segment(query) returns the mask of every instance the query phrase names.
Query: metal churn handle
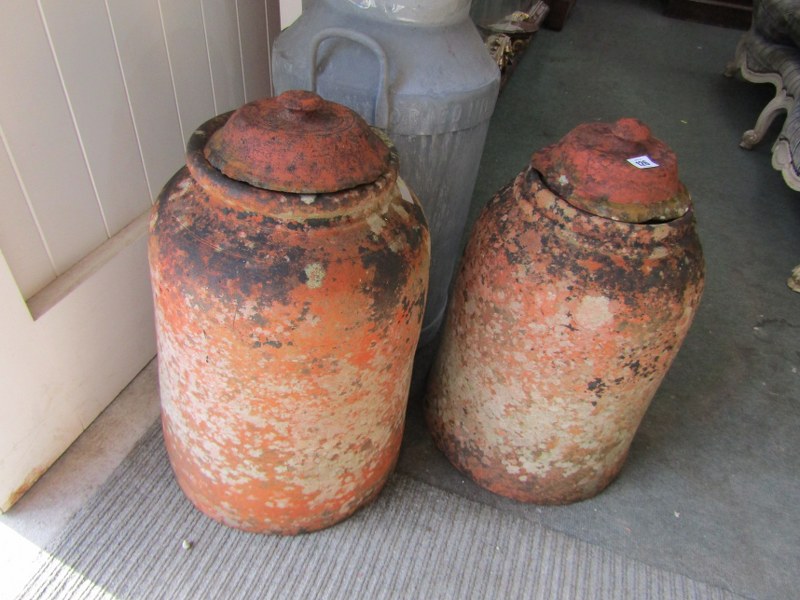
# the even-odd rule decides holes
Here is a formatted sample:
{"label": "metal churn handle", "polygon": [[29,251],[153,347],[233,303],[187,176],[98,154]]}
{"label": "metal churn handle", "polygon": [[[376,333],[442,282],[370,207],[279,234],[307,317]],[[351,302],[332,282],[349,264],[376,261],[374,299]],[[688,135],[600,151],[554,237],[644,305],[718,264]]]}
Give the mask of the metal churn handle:
{"label": "metal churn handle", "polygon": [[389,119],[389,105],[387,76],[388,72],[388,63],[386,54],[378,42],[371,37],[362,33],[342,28],[326,28],[318,33],[311,41],[310,91],[316,92],[317,85],[317,58],[319,46],[326,39],[334,37],[344,38],[360,44],[373,51],[378,60],[380,71],[378,91],[375,102],[374,125],[384,130],[388,129]]}

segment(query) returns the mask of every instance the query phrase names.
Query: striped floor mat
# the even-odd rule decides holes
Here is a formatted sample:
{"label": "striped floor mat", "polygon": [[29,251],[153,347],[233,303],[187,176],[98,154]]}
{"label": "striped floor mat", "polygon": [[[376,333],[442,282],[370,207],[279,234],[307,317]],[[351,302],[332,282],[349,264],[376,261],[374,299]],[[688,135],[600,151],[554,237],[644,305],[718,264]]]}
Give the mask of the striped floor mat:
{"label": "striped floor mat", "polygon": [[465,599],[480,598],[684,600],[699,599],[730,600],[741,596],[642,563],[400,475],[394,475],[378,500],[346,521],[330,529],[293,538],[248,534],[221,526],[196,511],[177,487],[167,460],[159,427],[154,426],[82,511],[74,517],[56,542],[41,555],[39,568],[20,598],[187,599]]}

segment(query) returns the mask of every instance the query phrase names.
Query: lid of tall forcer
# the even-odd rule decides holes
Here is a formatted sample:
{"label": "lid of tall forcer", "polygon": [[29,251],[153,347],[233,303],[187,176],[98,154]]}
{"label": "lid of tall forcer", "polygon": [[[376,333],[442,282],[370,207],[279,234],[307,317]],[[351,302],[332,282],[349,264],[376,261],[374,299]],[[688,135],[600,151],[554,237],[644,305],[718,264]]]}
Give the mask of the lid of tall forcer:
{"label": "lid of tall forcer", "polygon": [[374,182],[390,168],[390,150],[363,119],[345,106],[325,100],[310,91],[290,90],[275,98],[267,98],[246,104],[234,112],[223,126],[212,134],[203,151],[208,162],[229,178],[271,191],[310,194],[336,192]]}

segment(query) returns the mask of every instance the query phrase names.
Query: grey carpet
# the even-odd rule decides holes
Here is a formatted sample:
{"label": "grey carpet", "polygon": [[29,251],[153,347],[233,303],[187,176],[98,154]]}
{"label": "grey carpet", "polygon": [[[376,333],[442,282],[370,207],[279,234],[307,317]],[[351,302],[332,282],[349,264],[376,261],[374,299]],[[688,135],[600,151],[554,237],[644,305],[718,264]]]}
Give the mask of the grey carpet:
{"label": "grey carpet", "polygon": [[[641,600],[733,599],[741,596],[642,563],[489,507],[445,492],[403,475],[395,475],[377,501],[342,524],[321,532],[292,538],[248,534],[221,526],[196,511],[178,489],[167,461],[160,429],[154,426],[85,508],[73,518],[57,541],[42,554],[40,567],[20,598],[212,599],[257,598],[317,599],[446,598],[636,599]],[[190,550],[182,547],[183,539],[194,543]]]}

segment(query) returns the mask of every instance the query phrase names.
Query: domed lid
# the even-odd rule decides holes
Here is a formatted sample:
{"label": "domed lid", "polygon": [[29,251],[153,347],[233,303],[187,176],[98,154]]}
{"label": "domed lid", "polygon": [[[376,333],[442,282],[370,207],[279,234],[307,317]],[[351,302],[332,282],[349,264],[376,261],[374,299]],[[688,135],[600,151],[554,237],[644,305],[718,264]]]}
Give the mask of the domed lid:
{"label": "domed lid", "polygon": [[573,206],[596,215],[630,223],[671,220],[681,216],[689,209],[691,201],[685,186],[678,179],[677,159],[672,151],[662,142],[653,137],[648,127],[636,119],[626,118],[613,123],[595,123],[579,125],[560,141],[533,154],[531,164],[542,176],[548,187]]}
{"label": "domed lid", "polygon": [[390,151],[360,116],[342,105],[326,101],[311,91],[290,90],[275,98],[267,98],[246,104],[234,112],[223,126],[213,134],[204,149],[205,158],[227,177],[267,190],[296,193],[331,193],[373,182],[389,168]]}

